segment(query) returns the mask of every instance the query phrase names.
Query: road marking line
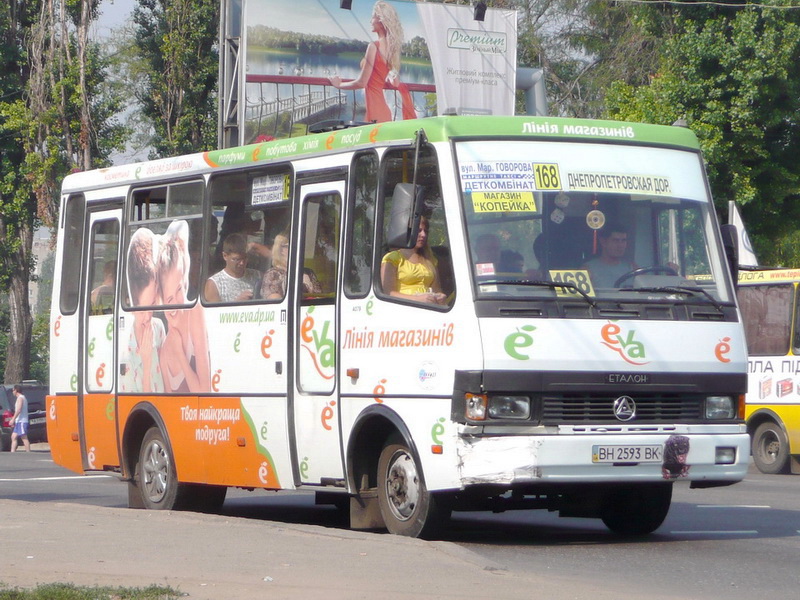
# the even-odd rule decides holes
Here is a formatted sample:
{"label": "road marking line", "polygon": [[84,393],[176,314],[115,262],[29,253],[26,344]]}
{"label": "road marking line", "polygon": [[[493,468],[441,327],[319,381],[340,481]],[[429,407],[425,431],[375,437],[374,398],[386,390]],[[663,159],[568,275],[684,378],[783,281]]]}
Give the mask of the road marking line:
{"label": "road marking line", "polygon": [[760,532],[756,530],[722,531],[723,530],[687,530],[685,531],[677,530],[669,532],[673,535],[756,535]]}
{"label": "road marking line", "polygon": [[771,509],[771,506],[765,505],[697,505],[697,508],[723,508],[727,509],[734,508],[761,509]]}
{"label": "road marking line", "polygon": [[114,478],[113,475],[98,474],[96,475],[84,475],[53,477],[23,478],[18,478],[14,479],[10,478],[6,478],[0,479],[0,482],[32,481],[46,481],[90,479],[99,478]]}

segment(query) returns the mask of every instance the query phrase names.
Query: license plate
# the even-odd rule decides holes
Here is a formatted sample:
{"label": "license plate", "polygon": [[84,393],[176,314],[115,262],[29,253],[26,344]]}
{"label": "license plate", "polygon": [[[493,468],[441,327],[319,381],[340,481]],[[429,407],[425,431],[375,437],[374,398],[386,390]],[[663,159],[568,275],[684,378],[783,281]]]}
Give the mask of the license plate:
{"label": "license plate", "polygon": [[29,424],[33,425],[46,423],[45,422],[47,417],[38,417],[40,418],[35,418],[29,419]]}
{"label": "license plate", "polygon": [[631,463],[654,462],[662,462],[663,456],[663,445],[594,445],[592,449],[592,463]]}

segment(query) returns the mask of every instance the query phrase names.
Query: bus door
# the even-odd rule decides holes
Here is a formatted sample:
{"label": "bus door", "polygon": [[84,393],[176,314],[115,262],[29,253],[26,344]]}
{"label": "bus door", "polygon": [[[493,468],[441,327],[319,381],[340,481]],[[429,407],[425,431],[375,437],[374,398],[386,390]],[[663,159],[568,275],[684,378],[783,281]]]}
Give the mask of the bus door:
{"label": "bus door", "polygon": [[120,465],[117,438],[117,428],[110,425],[116,420],[116,335],[115,318],[117,310],[117,277],[119,260],[121,205],[105,203],[100,209],[87,212],[87,239],[85,278],[83,285],[82,319],[79,340],[79,356],[82,364],[79,369],[78,396],[78,413],[82,460],[84,470],[101,470],[106,466],[116,466]]}
{"label": "bus door", "polygon": [[292,345],[294,372],[290,414],[292,419],[296,470],[295,479],[298,484],[323,484],[342,479],[344,475],[341,443],[340,410],[338,399],[338,321],[337,300],[342,200],[346,183],[343,179],[335,182],[313,183],[300,186],[299,246],[293,254],[298,257],[293,266],[294,294],[296,310],[293,326]]}

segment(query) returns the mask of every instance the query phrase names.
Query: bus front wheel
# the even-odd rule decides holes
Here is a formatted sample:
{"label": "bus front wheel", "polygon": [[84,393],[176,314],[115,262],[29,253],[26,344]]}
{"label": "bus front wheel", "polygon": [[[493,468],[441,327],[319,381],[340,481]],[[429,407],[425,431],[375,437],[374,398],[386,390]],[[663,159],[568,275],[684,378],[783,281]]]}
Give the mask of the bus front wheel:
{"label": "bus front wheel", "polygon": [[381,515],[387,528],[390,533],[412,537],[427,537],[434,533],[449,515],[441,499],[427,490],[416,460],[407,446],[401,443],[394,443],[384,447],[380,455],[378,466],[378,499]]}
{"label": "bus front wheel", "polygon": [[641,536],[651,533],[661,526],[669,511],[672,495],[672,483],[667,483],[632,485],[615,490],[607,496],[600,516],[603,522],[612,532],[623,535]]}
{"label": "bus front wheel", "polygon": [[159,510],[170,510],[179,508],[179,498],[181,489],[178,483],[174,459],[163,434],[158,427],[152,427],[145,433],[141,444],[136,476],[144,508]]}
{"label": "bus front wheel", "polygon": [[757,427],[753,436],[752,445],[753,460],[756,466],[762,473],[769,474],[785,473],[788,469],[789,459],[789,453],[788,440],[782,429],[776,422],[766,421]]}

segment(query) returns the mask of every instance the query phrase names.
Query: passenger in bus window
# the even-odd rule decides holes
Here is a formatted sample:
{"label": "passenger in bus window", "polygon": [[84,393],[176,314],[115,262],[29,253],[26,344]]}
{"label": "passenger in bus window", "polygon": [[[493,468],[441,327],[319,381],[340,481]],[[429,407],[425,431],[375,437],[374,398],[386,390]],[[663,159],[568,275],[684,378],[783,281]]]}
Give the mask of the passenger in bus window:
{"label": "passenger in bus window", "polygon": [[93,289],[90,296],[93,314],[103,313],[112,308],[114,299],[116,275],[116,260],[106,261],[103,267],[103,280],[100,285]]}
{"label": "passenger in bus window", "polygon": [[207,302],[216,303],[222,302],[226,303],[248,301],[256,298],[261,275],[259,271],[247,267],[246,238],[241,234],[236,233],[227,236],[223,243],[223,257],[225,268],[211,276],[206,282],[204,293]]}
{"label": "passenger in bus window", "polygon": [[381,267],[381,281],[384,292],[393,297],[402,298],[419,302],[438,304],[445,304],[446,296],[441,290],[439,281],[437,277],[436,260],[427,243],[428,235],[428,220],[424,215],[421,219],[415,247],[408,249],[403,248],[389,252],[383,257]]}
{"label": "passenger in bus window", "polygon": [[[121,358],[122,374],[120,385],[122,391],[137,392],[164,392],[164,386],[158,354],[165,337],[165,332],[162,320],[153,317],[153,310],[139,310],[133,312],[133,326],[126,346],[123,350]],[[143,227],[136,230],[130,238],[127,261],[127,277],[131,303],[131,307],[151,307],[160,303],[156,274],[155,255],[159,237],[148,229]]]}
{"label": "passenger in bus window", "polygon": [[276,235],[272,247],[272,267],[265,272],[260,284],[260,293],[262,298],[267,299],[281,299],[285,296],[289,247],[289,239],[288,232],[283,232]]}
{"label": "passenger in bus window", "polygon": [[[288,263],[289,245],[289,233],[285,231],[275,236],[272,248],[272,267],[266,271],[262,280],[260,289],[261,297],[265,299],[281,299],[285,296]],[[313,270],[305,267],[303,275],[303,296],[314,296],[322,293],[322,287]]]}
{"label": "passenger in bus window", "polygon": [[636,264],[626,258],[628,243],[628,232],[620,226],[607,226],[598,231],[598,241],[600,248],[600,254],[585,263],[581,268],[589,271],[591,280],[595,288],[613,288],[617,280],[624,275],[638,268]]}
{"label": "passenger in bus window", "polygon": [[[261,229],[263,221],[260,217],[254,219],[252,215],[246,212],[243,203],[235,203],[227,206],[225,210],[219,234],[219,241],[216,247],[210,270],[218,271],[224,268],[225,264],[223,255],[224,249],[224,243],[228,236],[236,233],[244,236],[246,241],[249,236],[257,234]],[[247,253],[254,253],[269,259],[269,248],[255,242],[246,245]]]}
{"label": "passenger in bus window", "polygon": [[[210,373],[207,335],[203,307],[199,304],[187,309],[169,308],[164,311],[168,327],[167,334],[159,354],[162,374],[167,392],[204,392],[210,390]],[[188,277],[190,270],[189,239],[189,228],[186,221],[179,220],[172,223],[163,237],[158,260],[158,271],[159,287],[163,303],[168,306],[187,304]]]}
{"label": "passenger in bus window", "polygon": [[520,253],[513,250],[503,250],[500,254],[499,271],[502,273],[517,273],[521,274],[523,272],[524,264],[524,258]]}
{"label": "passenger in bus window", "polygon": [[546,262],[545,258],[547,253],[546,250],[546,239],[543,233],[540,233],[535,239],[532,245],[533,254],[538,264],[538,268],[531,268],[524,271],[524,278],[533,281],[541,281],[546,278],[546,274],[544,268]]}

